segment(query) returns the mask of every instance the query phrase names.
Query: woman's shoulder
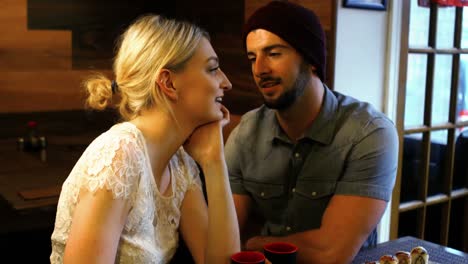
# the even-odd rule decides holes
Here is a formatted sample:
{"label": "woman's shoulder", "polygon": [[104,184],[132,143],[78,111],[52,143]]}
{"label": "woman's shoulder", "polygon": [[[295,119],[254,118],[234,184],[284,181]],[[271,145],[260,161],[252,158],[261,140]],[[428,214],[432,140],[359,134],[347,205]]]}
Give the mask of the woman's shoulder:
{"label": "woman's shoulder", "polygon": [[87,185],[89,189],[93,192],[105,186],[109,189],[116,189],[115,194],[117,197],[123,194],[118,190],[124,190],[125,196],[129,193],[128,189],[138,180],[145,161],[144,150],[138,142],[138,134],[133,133],[131,128],[124,123],[115,125],[95,139],[89,146],[80,158],[79,173],[82,183]]}
{"label": "woman's shoulder", "polygon": [[99,174],[104,168],[119,167],[138,166],[144,158],[144,149],[142,145],[137,131],[132,126],[130,123],[121,123],[115,125],[95,139],[88,147],[83,154],[81,159],[86,165],[86,173],[90,176]]}
{"label": "woman's shoulder", "polygon": [[131,123],[126,122],[120,123],[113,126],[93,140],[84,153],[89,152],[96,154],[96,150],[98,152],[105,150],[109,153],[112,153],[121,148],[128,146],[137,147],[141,148],[142,144],[140,138],[139,131]]}
{"label": "woman's shoulder", "polygon": [[121,122],[123,123],[118,123],[109,128],[109,129],[96,138],[95,141],[103,141],[110,140],[118,138],[131,139],[138,140],[141,134],[137,128],[132,123],[128,122]]}
{"label": "woman's shoulder", "polygon": [[185,191],[191,187],[195,182],[201,187],[200,178],[200,171],[197,164],[190,155],[186,152],[182,146],[181,146],[175,154],[172,159],[172,163],[173,169],[178,172],[175,174],[177,184]]}
{"label": "woman's shoulder", "polygon": [[193,158],[187,153],[183,147],[182,145],[177,151],[173,158],[178,167],[183,170],[185,169],[189,171],[189,174],[194,174],[192,173],[198,172],[198,168],[197,164]]}

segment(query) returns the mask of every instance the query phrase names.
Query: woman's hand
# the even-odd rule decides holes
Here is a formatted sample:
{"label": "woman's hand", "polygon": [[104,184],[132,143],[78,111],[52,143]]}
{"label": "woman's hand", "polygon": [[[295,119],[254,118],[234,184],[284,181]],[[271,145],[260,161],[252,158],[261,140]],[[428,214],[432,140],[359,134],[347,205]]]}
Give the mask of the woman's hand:
{"label": "woman's hand", "polygon": [[184,144],[184,148],[191,157],[198,163],[203,167],[206,163],[220,160],[224,160],[224,150],[222,128],[229,123],[230,117],[228,109],[222,105],[221,109],[223,116],[221,120],[215,121],[201,126],[196,128]]}
{"label": "woman's hand", "polygon": [[[234,203],[228,177],[228,172],[224,156],[224,144],[222,132],[222,127],[229,122],[229,111],[223,106],[221,110],[223,114],[223,119],[196,128],[183,147],[201,167],[205,177],[205,183],[209,207],[199,205],[204,201],[201,191],[199,191],[198,199],[199,203],[194,205],[195,199],[191,198],[184,198],[182,216],[182,231],[184,236],[188,236],[185,241],[197,241],[197,246],[191,246],[192,253],[201,263],[229,263],[229,257],[236,252],[240,252],[240,239],[238,225]],[[197,236],[195,231],[186,231],[190,228],[197,228],[205,233]],[[199,220],[194,220],[194,215]],[[190,247],[191,242],[187,243]],[[204,212],[200,212],[203,208]],[[191,220],[183,220],[187,218]]]}

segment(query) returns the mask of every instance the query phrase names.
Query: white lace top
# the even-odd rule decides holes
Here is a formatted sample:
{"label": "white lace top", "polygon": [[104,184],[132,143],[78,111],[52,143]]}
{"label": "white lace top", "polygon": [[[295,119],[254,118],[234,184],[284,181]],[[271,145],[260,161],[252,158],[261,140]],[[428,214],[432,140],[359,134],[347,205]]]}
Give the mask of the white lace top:
{"label": "white lace top", "polygon": [[182,201],[187,190],[194,188],[201,188],[198,168],[193,160],[181,147],[171,159],[169,165],[172,186],[172,196],[164,196],[160,194],[155,182],[149,160],[144,137],[138,129],[131,123],[125,122],[114,126],[94,140],[83,153],[63,185],[58,204],[54,231],[51,238],[52,242],[52,253],[50,257],[51,263],[61,263],[71,224],[72,219],[80,188],[85,188],[92,192],[104,188],[111,191],[115,199],[120,198],[129,199],[131,208],[119,241],[116,263],[168,263],[173,256],[178,244],[178,230],[181,214],[180,210]]}

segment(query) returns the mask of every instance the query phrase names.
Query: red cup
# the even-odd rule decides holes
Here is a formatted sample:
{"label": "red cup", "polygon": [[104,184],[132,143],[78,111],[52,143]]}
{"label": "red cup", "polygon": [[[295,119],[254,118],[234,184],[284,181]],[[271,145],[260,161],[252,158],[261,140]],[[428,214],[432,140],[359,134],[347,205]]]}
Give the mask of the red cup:
{"label": "red cup", "polygon": [[261,252],[251,251],[243,251],[236,253],[231,256],[231,263],[234,264],[264,264],[265,262],[265,257]]}
{"label": "red cup", "polygon": [[284,242],[273,242],[275,243],[271,243],[264,245],[264,249],[265,257],[274,264],[278,263],[285,264],[292,264],[296,263],[297,254],[298,248],[296,245],[290,243]]}

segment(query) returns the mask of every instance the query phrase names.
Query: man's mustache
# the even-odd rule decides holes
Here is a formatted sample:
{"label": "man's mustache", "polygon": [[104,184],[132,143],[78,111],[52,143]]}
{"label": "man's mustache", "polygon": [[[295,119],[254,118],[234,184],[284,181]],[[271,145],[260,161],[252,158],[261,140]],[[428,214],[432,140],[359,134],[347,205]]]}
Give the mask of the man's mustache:
{"label": "man's mustache", "polygon": [[265,83],[273,82],[275,83],[279,83],[281,82],[281,78],[277,78],[270,76],[266,76],[268,77],[262,77],[259,81],[258,83],[260,87],[262,87],[266,84]]}

